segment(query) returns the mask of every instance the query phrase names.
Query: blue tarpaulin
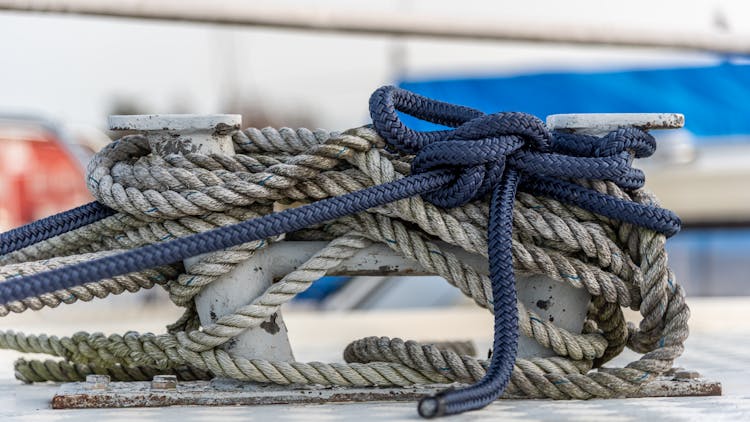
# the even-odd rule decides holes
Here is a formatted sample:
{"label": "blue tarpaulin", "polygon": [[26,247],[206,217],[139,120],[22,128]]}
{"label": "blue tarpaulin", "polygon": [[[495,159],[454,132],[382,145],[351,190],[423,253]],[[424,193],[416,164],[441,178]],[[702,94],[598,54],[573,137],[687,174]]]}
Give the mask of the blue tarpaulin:
{"label": "blue tarpaulin", "polygon": [[[533,114],[543,119],[549,114],[568,113],[642,112],[680,112],[686,116],[686,128],[697,137],[713,137],[750,134],[750,65],[725,62],[715,66],[596,72],[564,72],[529,74],[503,77],[415,80],[403,80],[399,86],[432,98],[473,107],[489,113],[500,111],[520,111]],[[436,129],[435,125],[404,117],[408,124],[420,130]]]}

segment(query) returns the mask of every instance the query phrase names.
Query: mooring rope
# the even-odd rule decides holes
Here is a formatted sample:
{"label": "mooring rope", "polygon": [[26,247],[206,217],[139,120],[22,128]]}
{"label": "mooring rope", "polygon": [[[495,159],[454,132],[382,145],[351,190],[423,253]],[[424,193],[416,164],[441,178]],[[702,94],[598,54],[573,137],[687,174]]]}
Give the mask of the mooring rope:
{"label": "mooring rope", "polygon": [[86,225],[102,219],[115,213],[112,209],[95,201],[84,205],[50,217],[44,218],[33,223],[0,234],[0,255],[3,255]]}
{"label": "mooring rope", "polygon": [[[484,114],[469,108],[437,102],[390,86],[373,93],[370,105],[374,125],[337,134],[299,130],[249,129],[234,136],[236,154],[154,156],[142,135],[115,140],[92,160],[86,181],[99,204],[2,235],[0,313],[18,312],[162,285],[176,304],[187,307],[186,314],[163,335],[128,333],[124,337],[81,334],[68,338],[24,336],[13,332],[0,333],[0,347],[63,357],[63,361],[19,361],[16,375],[26,381],[79,379],[89,372],[108,373],[120,379],[138,379],[158,371],[175,373],[188,379],[214,375],[261,382],[367,386],[462,382],[475,384],[422,400],[419,414],[428,418],[482,407],[501,395],[564,398],[610,397],[629,393],[670,368],[687,336],[688,311],[683,292],[666,265],[665,238],[679,230],[679,220],[641,189],[644,174],[630,166],[633,158],[649,156],[656,147],[652,137],[639,129],[619,129],[602,138],[548,131],[538,119],[521,113]],[[382,242],[440,275],[495,314],[495,339],[490,363],[397,339],[366,339],[347,348],[347,364],[292,363],[233,358],[219,347],[250,327],[258,326],[281,306],[335,266],[374,241]],[[247,305],[201,329],[191,302],[200,290],[285,232],[302,238],[333,239],[328,246]],[[516,302],[514,273],[540,273],[589,291],[593,298],[583,334],[569,333],[540,318]],[[515,357],[518,331],[555,350],[559,358],[524,360]],[[436,238],[490,258],[490,278],[432,242]],[[412,131],[401,122],[396,110],[457,129],[423,133]],[[591,370],[617,355],[625,345],[645,355],[625,368]],[[638,329],[625,323],[620,306],[640,309],[644,318]],[[297,201],[310,204],[273,213],[273,203]],[[209,253],[189,269],[182,268],[181,259]]]}

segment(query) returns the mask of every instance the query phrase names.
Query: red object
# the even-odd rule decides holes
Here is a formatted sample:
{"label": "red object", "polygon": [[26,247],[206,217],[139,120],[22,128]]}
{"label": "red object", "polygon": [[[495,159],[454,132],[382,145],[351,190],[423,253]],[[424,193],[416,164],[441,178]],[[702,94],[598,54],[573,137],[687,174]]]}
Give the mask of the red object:
{"label": "red object", "polygon": [[92,200],[86,188],[83,170],[68,152],[64,144],[47,130],[25,123],[18,126],[8,125],[0,126],[0,231],[4,231],[79,205]]}

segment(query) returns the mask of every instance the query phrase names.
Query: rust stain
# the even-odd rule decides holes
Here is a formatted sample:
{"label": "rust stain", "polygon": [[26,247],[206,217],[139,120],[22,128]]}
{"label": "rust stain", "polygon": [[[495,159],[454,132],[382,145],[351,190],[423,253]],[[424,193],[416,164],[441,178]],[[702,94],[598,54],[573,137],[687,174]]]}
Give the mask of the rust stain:
{"label": "rust stain", "polygon": [[260,325],[261,328],[270,334],[274,335],[280,331],[280,327],[276,321],[279,314],[275,313],[270,316],[269,320],[262,323]]}
{"label": "rust stain", "polygon": [[236,131],[240,130],[240,124],[230,125],[223,123],[218,123],[213,131],[212,135],[217,136],[222,136],[230,134]]}
{"label": "rust stain", "polygon": [[551,299],[549,300],[539,300],[536,302],[536,306],[541,309],[546,310],[552,305],[552,303]]}
{"label": "rust stain", "polygon": [[183,154],[197,153],[200,149],[199,145],[193,143],[192,139],[178,134],[169,134],[173,139],[162,138],[160,142],[156,143],[152,142],[151,145],[155,152],[161,155],[178,154]]}
{"label": "rust stain", "polygon": [[[251,405],[304,403],[357,402],[414,400],[427,394],[431,394],[443,387],[435,386],[397,389],[393,388],[312,388],[306,389],[266,388],[255,384],[252,390],[246,389],[242,383],[229,390],[213,388],[208,381],[180,382],[176,390],[169,392],[158,392],[150,389],[146,382],[116,382],[111,384],[111,388],[105,391],[90,392],[83,390],[82,383],[64,384],[52,400],[52,409],[159,407],[181,405],[206,406]],[[627,396],[632,398],[643,397],[716,396],[721,395],[722,387],[720,383],[701,379],[673,380],[667,377],[661,377]],[[511,395],[507,398],[517,399],[521,397]]]}

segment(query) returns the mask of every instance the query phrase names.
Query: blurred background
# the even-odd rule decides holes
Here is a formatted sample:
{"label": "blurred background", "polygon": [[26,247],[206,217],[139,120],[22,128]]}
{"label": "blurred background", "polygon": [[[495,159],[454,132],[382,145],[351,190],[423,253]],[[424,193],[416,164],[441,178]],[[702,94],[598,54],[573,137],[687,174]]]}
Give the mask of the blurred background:
{"label": "blurred background", "polygon": [[[320,127],[339,130],[368,123],[367,101],[372,90],[384,84],[395,84],[437,99],[476,107],[486,111],[524,111],[543,118],[554,113],[622,112],[680,112],[686,116],[686,129],[656,133],[660,149],[654,157],[639,164],[647,172],[647,186],[684,219],[684,230],[669,242],[670,262],[690,296],[750,296],[750,158],[750,46],[750,3],[742,1],[698,0],[690,2],[633,0],[625,2],[527,0],[522,2],[464,0],[460,2],[439,0],[200,2],[78,1],[67,2],[91,8],[98,16],[31,12],[12,9],[56,9],[52,1],[0,1],[0,79],[0,232],[92,200],[84,186],[85,165],[91,154],[110,141],[106,117],[111,114],[183,113],[242,113],[244,126]],[[464,303],[459,290],[422,276],[406,282],[384,277],[359,278],[329,277],[298,297],[297,306],[316,309],[384,309],[444,306]],[[238,20],[232,25],[145,19],[150,12],[176,5],[193,20]],[[166,300],[155,291],[123,299],[125,303]],[[141,12],[138,19],[112,17],[118,5]],[[301,29],[304,21],[323,29],[328,23],[348,23],[332,30]],[[432,34],[411,34],[388,29],[401,25]],[[238,22],[248,16],[261,17],[253,24]]]}

